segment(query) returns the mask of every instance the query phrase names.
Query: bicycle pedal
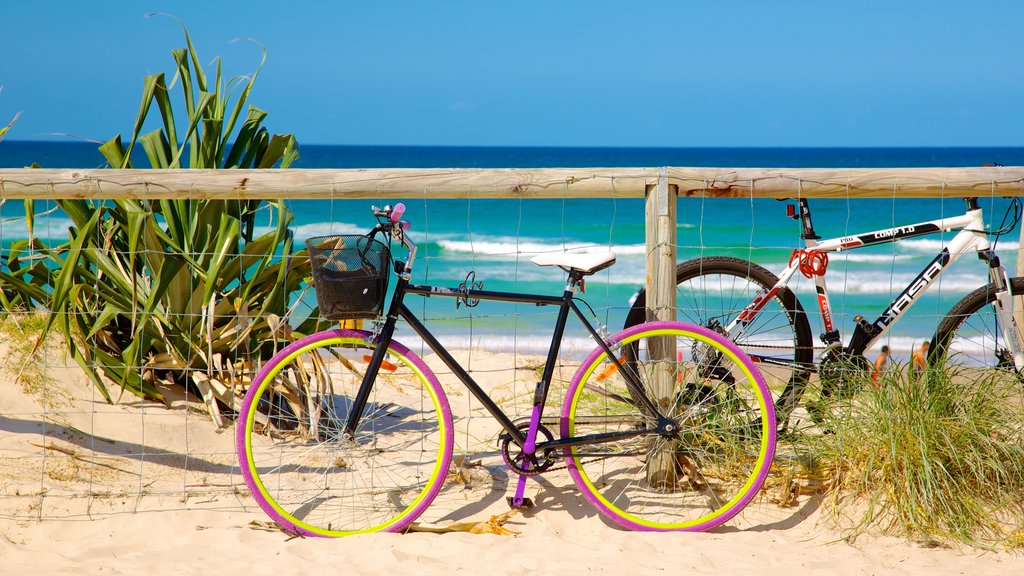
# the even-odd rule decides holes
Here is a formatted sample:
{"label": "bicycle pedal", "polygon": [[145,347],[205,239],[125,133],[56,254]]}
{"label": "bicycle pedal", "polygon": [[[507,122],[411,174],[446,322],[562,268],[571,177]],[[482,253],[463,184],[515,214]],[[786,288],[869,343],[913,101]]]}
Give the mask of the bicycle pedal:
{"label": "bicycle pedal", "polygon": [[512,496],[508,496],[506,499],[508,504],[511,509],[520,510],[533,508],[535,505],[531,498],[523,498],[522,503],[518,507],[515,503],[515,498]]}

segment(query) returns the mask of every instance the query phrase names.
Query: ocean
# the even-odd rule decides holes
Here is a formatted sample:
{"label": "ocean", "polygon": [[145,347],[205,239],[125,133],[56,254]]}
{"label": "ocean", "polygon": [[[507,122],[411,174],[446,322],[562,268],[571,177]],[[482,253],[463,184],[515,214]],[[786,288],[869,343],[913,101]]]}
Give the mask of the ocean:
{"label": "ocean", "polygon": [[[414,283],[459,286],[470,275],[486,289],[559,295],[566,281],[558,269],[536,267],[529,260],[538,253],[567,250],[613,250],[619,258],[613,267],[589,279],[584,297],[598,321],[613,331],[621,328],[629,302],[644,280],[644,206],[640,199],[451,200],[412,198],[405,201],[419,251],[413,277]],[[1024,164],[1024,148],[584,148],[497,147],[344,146],[302,145],[296,168],[475,168],[708,166],[713,167],[939,167]],[[786,217],[786,203],[773,200],[684,198],[679,201],[678,259],[723,255],[748,258],[779,274],[800,242],[798,223]],[[951,235],[938,234],[831,256],[827,278],[837,326],[848,337],[856,314],[873,320],[930,261]],[[456,309],[454,299],[410,297],[408,302],[448,344],[544,354],[553,321],[552,310],[533,306],[488,303]],[[811,201],[817,232],[826,239],[963,214],[963,202],[957,198],[926,200],[874,199],[824,199]],[[886,342],[897,360],[905,361],[914,344],[930,337],[941,317],[963,295],[988,281],[985,266],[970,254],[956,263],[891,331]],[[297,239],[336,233],[362,233],[374,225],[369,200],[331,201],[291,200],[288,204],[294,214]],[[22,167],[35,163],[48,168],[100,168],[105,164],[94,144],[77,142],[28,142],[5,140],[0,143],[0,167]],[[0,243],[27,237],[21,201],[0,204]],[[816,334],[822,330],[811,283],[802,280],[795,286]],[[1003,198],[984,198],[982,204],[990,230],[998,228],[1009,203]],[[1019,245],[1019,230],[1013,230],[997,243],[998,252],[1012,271]],[[36,226],[56,238],[66,237],[67,219],[52,212],[38,219]],[[575,327],[567,334],[568,349],[586,352],[592,347]],[[305,316],[314,297],[309,292],[299,297],[296,315]]]}

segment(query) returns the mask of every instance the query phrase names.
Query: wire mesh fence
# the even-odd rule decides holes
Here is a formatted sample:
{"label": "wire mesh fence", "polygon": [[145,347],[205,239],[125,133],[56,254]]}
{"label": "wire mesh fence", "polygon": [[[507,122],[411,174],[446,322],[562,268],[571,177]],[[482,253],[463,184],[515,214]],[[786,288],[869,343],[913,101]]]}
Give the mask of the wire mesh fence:
{"label": "wire mesh fence", "polygon": [[[18,519],[85,518],[147,510],[202,508],[250,508],[262,519],[239,474],[234,438],[238,401],[262,363],[287,342],[330,324],[319,320],[302,241],[323,234],[364,234],[374,223],[369,207],[404,200],[421,252],[412,274],[420,283],[558,295],[566,284],[563,273],[531,264],[532,256],[548,252],[613,250],[619,258],[614,267],[589,279],[584,297],[596,321],[614,332],[622,328],[637,293],[649,283],[644,194],[661,177],[670,178],[678,195],[678,240],[672,248],[678,262],[721,257],[757,264],[778,277],[792,264],[794,250],[807,247],[806,229],[776,199],[783,182],[794,198],[806,198],[811,187],[827,189],[829,198],[810,198],[817,232],[824,238],[850,239],[964,214],[963,195],[978,191],[989,232],[999,232],[1015,205],[1005,197],[1023,180],[1012,169],[950,174],[937,171],[898,173],[899,182],[844,172],[757,176],[725,170],[700,174],[675,170],[567,172],[533,178],[492,171],[469,174],[429,171],[413,174],[416,184],[397,185],[379,172],[340,182],[301,171],[285,171],[275,189],[272,171],[207,185],[185,173],[132,175],[129,184],[62,172],[3,174],[0,230],[5,312],[0,320],[0,387],[0,516]],[[552,311],[536,307],[423,298],[409,305],[515,418],[527,414],[551,338]],[[831,254],[827,270],[828,308],[822,307],[813,275],[794,274],[791,286],[811,325],[813,356],[819,362],[830,346],[819,337],[831,322],[847,338],[865,317],[869,323],[885,316],[952,240],[954,232],[938,232]],[[990,281],[989,270],[972,256],[945,271],[885,335],[863,352],[872,365],[885,345],[891,369],[910,370],[915,353],[958,299]],[[476,463],[483,462],[489,494],[504,494],[510,481],[496,446],[500,430],[408,329],[397,338],[426,358],[450,393],[457,424],[456,451],[463,455],[462,479],[471,490]],[[551,397],[557,399],[580,359],[592,348],[583,332],[568,332]],[[1012,274],[1020,245],[1016,233],[1004,233],[993,246]],[[707,304],[679,298],[679,318]],[[448,186],[457,192],[441,198],[444,181],[456,177],[474,180]],[[933,197],[908,199],[907,182]],[[35,189],[33,206],[14,200]],[[653,281],[676,282],[670,271]],[[253,199],[263,194],[277,198],[268,204]],[[221,200],[206,199],[220,185]],[[358,188],[358,200],[341,194]],[[724,284],[700,288],[721,293]],[[38,339],[52,320],[47,340]]]}

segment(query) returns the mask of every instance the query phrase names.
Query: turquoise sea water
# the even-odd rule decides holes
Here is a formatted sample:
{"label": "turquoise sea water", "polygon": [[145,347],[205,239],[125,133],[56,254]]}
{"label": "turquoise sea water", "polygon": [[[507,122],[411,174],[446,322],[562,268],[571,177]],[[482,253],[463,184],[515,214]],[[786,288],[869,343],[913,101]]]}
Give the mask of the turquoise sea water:
{"label": "turquoise sea water", "polygon": [[[529,260],[538,253],[567,250],[613,250],[619,256],[616,265],[590,279],[585,297],[601,321],[614,331],[621,326],[629,300],[644,281],[644,221],[642,200],[578,199],[513,200],[444,200],[413,198],[405,200],[414,239],[420,247],[413,282],[458,286],[472,270],[485,289],[559,294],[566,279],[558,269],[536,267]],[[297,168],[448,167],[625,167],[678,166],[750,167],[916,167],[977,166],[990,162],[1006,165],[1024,165],[1024,148],[877,148],[831,149],[762,148],[758,149],[512,148],[303,146]],[[681,199],[679,205],[679,259],[722,254],[752,259],[778,274],[800,242],[798,223],[786,217],[784,203],[772,200],[728,199]],[[874,320],[952,235],[934,235],[832,256],[828,278],[837,325],[848,335],[857,313]],[[545,335],[553,319],[551,311],[532,306],[482,303],[476,308],[455,307],[454,299],[410,297],[410,302],[449,343],[534,352],[546,351]],[[830,238],[962,214],[961,199],[938,200],[814,200],[811,205],[818,234]],[[938,284],[890,331],[889,346],[905,359],[914,343],[930,336],[940,318],[958,298],[987,281],[985,268],[971,255],[951,266]],[[297,239],[332,233],[361,233],[373,225],[369,201],[314,201],[290,200]],[[0,142],[0,167],[21,167],[35,162],[45,167],[102,167],[103,159],[90,143]],[[27,235],[19,201],[0,205],[0,237],[4,244]],[[982,203],[990,228],[997,228],[1008,203],[1000,198],[985,198]],[[812,316],[812,330],[822,331],[809,282],[797,284],[798,296]],[[1010,267],[1016,260],[1019,231],[1013,231],[998,243],[999,252]],[[54,212],[36,224],[60,238],[68,223]],[[576,329],[569,334],[570,345],[582,336]]]}

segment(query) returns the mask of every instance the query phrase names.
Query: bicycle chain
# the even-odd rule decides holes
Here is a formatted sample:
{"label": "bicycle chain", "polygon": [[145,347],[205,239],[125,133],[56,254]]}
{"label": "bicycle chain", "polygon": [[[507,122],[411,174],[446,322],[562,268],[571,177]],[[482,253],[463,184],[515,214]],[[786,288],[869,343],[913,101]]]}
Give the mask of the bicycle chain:
{"label": "bicycle chain", "polygon": [[[780,349],[777,345],[745,343],[740,344],[736,343],[744,349],[751,348]],[[792,350],[807,350],[805,349],[825,351],[830,348],[826,346],[793,346]]]}
{"label": "bicycle chain", "polygon": [[[519,472],[518,469],[513,468],[513,471],[528,476],[534,476],[550,472],[564,470],[568,470],[568,464],[564,463],[560,465],[552,465],[542,470],[530,471],[526,473]],[[615,457],[617,455],[605,455],[607,456],[598,457],[593,459],[580,462],[580,465],[588,464]],[[568,457],[563,455],[562,457],[563,463]]]}
{"label": "bicycle chain", "polygon": [[[511,445],[511,438],[505,438],[502,443],[501,448],[503,459],[508,467],[515,473],[527,476],[535,476],[554,471],[567,470],[569,465],[564,463],[568,457],[561,454],[563,464],[559,465],[552,464],[557,460],[545,454],[544,459],[550,463],[546,466],[542,466],[529,470],[525,470],[518,466],[511,463],[515,460],[511,457],[510,449]],[[580,465],[597,462],[617,456],[610,454],[603,456],[580,462]],[[550,431],[542,425],[539,429],[549,440],[553,440],[553,436]],[[522,429],[522,423],[519,428]]]}

